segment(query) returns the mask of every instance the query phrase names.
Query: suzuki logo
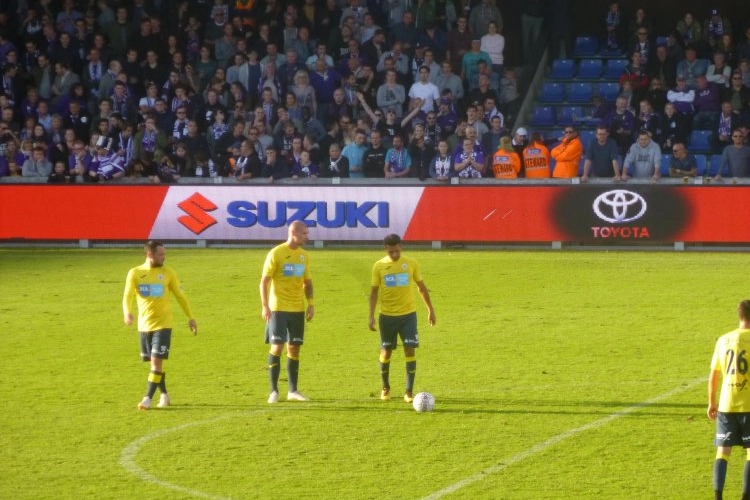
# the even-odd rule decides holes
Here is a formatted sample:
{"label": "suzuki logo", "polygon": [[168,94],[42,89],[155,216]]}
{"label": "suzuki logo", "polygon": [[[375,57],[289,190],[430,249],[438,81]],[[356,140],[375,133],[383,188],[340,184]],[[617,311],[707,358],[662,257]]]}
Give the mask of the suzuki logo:
{"label": "suzuki logo", "polygon": [[593,210],[600,219],[610,223],[627,223],[641,218],[645,213],[647,209],[647,204],[645,199],[637,193],[626,190],[618,189],[605,192],[598,196],[593,203]]}
{"label": "suzuki logo", "polygon": [[176,205],[188,215],[178,217],[177,220],[196,235],[204,231],[213,225],[218,221],[207,213],[213,211],[219,208],[212,202],[197,192]]}

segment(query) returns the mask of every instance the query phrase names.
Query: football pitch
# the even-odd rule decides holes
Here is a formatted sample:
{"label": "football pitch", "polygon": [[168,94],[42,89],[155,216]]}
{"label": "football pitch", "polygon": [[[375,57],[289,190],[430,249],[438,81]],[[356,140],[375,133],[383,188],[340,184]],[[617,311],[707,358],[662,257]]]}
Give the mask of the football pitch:
{"label": "football pitch", "polygon": [[[747,253],[416,250],[406,245],[403,252],[418,259],[436,311],[437,325],[428,327],[424,306],[417,297],[421,346],[417,352],[416,391],[430,391],[436,398],[436,411],[419,414],[400,399],[405,376],[402,350],[394,352],[391,368],[392,402],[379,401],[378,336],[367,328],[370,269],[383,250],[310,249],[317,315],[307,326],[300,367],[300,388],[312,401],[303,403],[285,402],[285,357],[282,361],[282,402],[270,407],[258,285],[266,249],[189,249],[168,247],[167,263],[177,270],[201,328],[196,338],[189,333],[186,319],[174,301],[176,326],[166,371],[173,407],[145,412],[135,409],[145,390],[148,365],[139,361],[137,330],[122,323],[121,300],[126,271],[144,260],[141,247],[113,249],[0,249],[0,320],[3,356],[0,371],[0,499],[405,499],[710,499],[714,425],[706,417],[706,377],[716,337],[737,327],[736,304],[750,296],[747,273],[750,257]],[[730,460],[725,498],[739,498],[744,454],[737,449]]]}

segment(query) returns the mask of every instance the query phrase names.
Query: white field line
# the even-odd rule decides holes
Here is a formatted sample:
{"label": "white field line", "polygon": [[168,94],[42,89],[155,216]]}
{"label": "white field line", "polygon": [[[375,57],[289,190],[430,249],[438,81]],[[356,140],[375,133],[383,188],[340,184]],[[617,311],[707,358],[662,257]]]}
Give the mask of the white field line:
{"label": "white field line", "polygon": [[639,403],[582,426],[574,428],[550,438],[504,460],[500,463],[487,468],[475,474],[450,485],[423,498],[420,500],[435,500],[451,494],[465,487],[482,480],[488,476],[499,472],[532,456],[542,452],[555,445],[565,440],[584,432],[599,428],[617,419],[691,389],[702,383],[706,383],[707,379],[702,377],[644,402]]}
{"label": "white field line", "polygon": [[162,480],[143,469],[137,464],[136,458],[142,446],[151,441],[170,433],[177,432],[197,426],[209,424],[236,417],[236,415],[226,415],[224,416],[207,420],[192,422],[170,428],[159,430],[144,436],[132,442],[127,446],[123,450],[120,457],[120,464],[129,472],[149,483],[165,488],[196,497],[214,500],[233,500],[229,497],[218,496],[178,485],[167,481]]}

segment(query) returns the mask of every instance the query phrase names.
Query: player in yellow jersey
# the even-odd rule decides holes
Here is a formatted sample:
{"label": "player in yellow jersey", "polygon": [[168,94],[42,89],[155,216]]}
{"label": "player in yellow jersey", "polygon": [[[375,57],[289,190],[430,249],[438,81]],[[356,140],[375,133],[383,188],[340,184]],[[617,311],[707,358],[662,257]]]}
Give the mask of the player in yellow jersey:
{"label": "player in yellow jersey", "polygon": [[188,325],[193,334],[197,336],[198,330],[196,320],[174,270],[164,265],[166,253],[164,245],[157,241],[150,241],[145,244],[146,262],[129,270],[127,275],[122,304],[125,324],[129,326],[133,323],[132,300],[136,299],[138,311],[138,329],[140,333],[141,355],[143,360],[151,363],[146,395],[137,407],[142,410],[151,409],[151,401],[157,388],[161,391],[158,407],[162,408],[170,405],[170,399],[166,387],[164,362],[169,356],[173,323],[173,315],[170,295],[174,295],[182,309],[189,319]]}
{"label": "player in yellow jersey", "polygon": [[404,400],[410,404],[413,400],[413,390],[416,368],[415,350],[419,345],[417,326],[416,305],[413,288],[415,284],[428,311],[428,321],[431,326],[435,324],[436,318],[428,290],[423,280],[418,263],[413,259],[401,254],[401,238],[395,234],[390,234],[383,239],[387,255],[375,263],[372,269],[368,325],[370,330],[377,331],[375,324],[375,309],[380,298],[380,314],[378,320],[380,332],[381,346],[379,361],[383,388],[381,394],[381,400],[390,400],[389,370],[392,351],[396,347],[397,337],[401,337],[406,365],[406,388]]}
{"label": "player in yellow jersey", "polygon": [[[717,447],[713,476],[715,500],[722,500],[728,461],[733,446],[741,446],[747,450],[747,458],[744,466],[742,500],[750,500],[750,382],[748,373],[750,360],[750,300],[743,300],[738,307],[739,325],[737,329],[720,337],[716,344],[711,363],[708,386],[708,408],[707,412],[709,419],[718,421],[714,442]],[[720,391],[720,395],[717,406],[717,396]]]}
{"label": "player in yellow jersey", "polygon": [[299,355],[304,339],[305,320],[312,320],[314,313],[313,287],[310,270],[309,253],[302,248],[308,241],[308,228],[302,221],[296,221],[289,224],[287,241],[273,248],[268,254],[264,264],[260,286],[260,293],[262,308],[262,317],[266,323],[266,343],[271,344],[268,360],[270,385],[271,391],[267,403],[277,403],[279,399],[278,383],[280,372],[280,357],[285,344],[287,349],[288,401],[307,401],[308,399],[298,391]]}

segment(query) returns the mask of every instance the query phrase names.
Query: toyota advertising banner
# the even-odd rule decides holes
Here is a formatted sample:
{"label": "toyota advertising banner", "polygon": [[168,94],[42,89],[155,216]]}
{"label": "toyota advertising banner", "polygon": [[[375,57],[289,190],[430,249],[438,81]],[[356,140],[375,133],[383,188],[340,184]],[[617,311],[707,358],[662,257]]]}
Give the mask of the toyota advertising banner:
{"label": "toyota advertising banner", "polygon": [[351,185],[175,185],[171,186],[81,185],[76,186],[0,185],[0,239],[7,241],[32,240],[76,240],[111,241],[159,239],[167,240],[260,241],[283,239],[290,221],[301,220],[311,227],[311,239],[325,241],[380,241],[387,233],[397,233],[412,241],[485,242],[573,242],[611,244],[690,242],[719,243],[750,243],[750,187],[733,185],[719,186],[663,184],[502,185],[440,186],[408,186],[383,183],[373,186]]}

